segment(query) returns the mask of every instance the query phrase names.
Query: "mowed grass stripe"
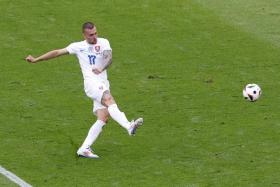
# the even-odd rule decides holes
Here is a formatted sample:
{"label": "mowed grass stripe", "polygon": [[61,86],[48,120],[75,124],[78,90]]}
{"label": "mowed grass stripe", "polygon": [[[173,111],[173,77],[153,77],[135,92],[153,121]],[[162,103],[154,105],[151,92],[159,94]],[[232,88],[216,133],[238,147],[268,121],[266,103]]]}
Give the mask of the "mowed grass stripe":
{"label": "mowed grass stripe", "polygon": [[194,2],[197,2],[203,6],[211,10],[216,14],[224,19],[230,23],[244,30],[253,34],[260,39],[269,41],[274,45],[279,47],[280,39],[280,34],[279,36],[280,30],[278,24],[280,17],[280,11],[279,13],[280,3],[277,1],[271,0],[265,1],[257,0],[241,1],[243,0],[231,1],[227,1],[227,2],[219,0],[209,1],[194,0]]}

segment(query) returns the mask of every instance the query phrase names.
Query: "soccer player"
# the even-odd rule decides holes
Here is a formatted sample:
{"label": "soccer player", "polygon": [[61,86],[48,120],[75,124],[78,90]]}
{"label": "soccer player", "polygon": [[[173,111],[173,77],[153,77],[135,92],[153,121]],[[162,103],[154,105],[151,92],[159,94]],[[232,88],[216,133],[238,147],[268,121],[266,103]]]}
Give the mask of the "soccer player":
{"label": "soccer player", "polygon": [[85,40],[83,41],[72,43],[65,48],[50,51],[38,57],[34,57],[30,55],[26,57],[26,61],[33,63],[38,63],[36,62],[47,60],[68,54],[75,54],[79,61],[84,80],[84,88],[86,95],[93,100],[93,113],[97,116],[97,120],[90,128],[87,136],[82,145],[77,152],[78,156],[90,158],[99,158],[99,156],[92,151],[91,146],[95,141],[102,130],[102,127],[107,123],[109,116],[127,130],[129,135],[135,135],[137,128],[143,124],[143,117],[129,122],[126,117],[125,113],[121,112],[109,90],[109,82],[107,78],[107,68],[112,64],[112,50],[108,40],[97,36],[97,30],[95,25],[91,22],[87,22],[83,24],[82,29],[83,35]]}

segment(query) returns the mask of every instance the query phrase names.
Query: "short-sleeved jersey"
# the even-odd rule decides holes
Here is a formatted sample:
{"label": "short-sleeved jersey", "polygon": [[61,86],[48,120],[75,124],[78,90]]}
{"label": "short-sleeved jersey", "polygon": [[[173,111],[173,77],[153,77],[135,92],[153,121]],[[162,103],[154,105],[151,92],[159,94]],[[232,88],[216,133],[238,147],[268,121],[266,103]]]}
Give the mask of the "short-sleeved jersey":
{"label": "short-sleeved jersey", "polygon": [[105,70],[99,74],[97,75],[94,73],[92,71],[93,66],[97,67],[103,67],[104,60],[102,55],[104,50],[112,50],[111,48],[108,40],[103,38],[97,38],[97,43],[95,44],[90,44],[85,40],[80,42],[76,42],[72,43],[68,46],[66,48],[69,53],[70,54],[74,54],[77,56],[82,72],[84,80],[89,79],[103,79],[107,80],[107,71]]}

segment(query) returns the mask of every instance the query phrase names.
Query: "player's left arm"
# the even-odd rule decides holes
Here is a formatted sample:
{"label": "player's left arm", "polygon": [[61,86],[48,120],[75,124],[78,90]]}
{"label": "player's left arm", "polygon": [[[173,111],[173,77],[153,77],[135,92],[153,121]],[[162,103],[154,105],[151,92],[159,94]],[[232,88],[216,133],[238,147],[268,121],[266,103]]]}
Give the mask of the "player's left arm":
{"label": "player's left arm", "polygon": [[102,54],[102,56],[104,60],[104,62],[101,68],[94,68],[92,71],[96,74],[98,74],[107,69],[112,63],[112,50],[104,50]]}
{"label": "player's left arm", "polygon": [[103,58],[105,61],[103,65],[102,70],[103,71],[109,67],[112,63],[112,50],[104,50],[103,53]]}

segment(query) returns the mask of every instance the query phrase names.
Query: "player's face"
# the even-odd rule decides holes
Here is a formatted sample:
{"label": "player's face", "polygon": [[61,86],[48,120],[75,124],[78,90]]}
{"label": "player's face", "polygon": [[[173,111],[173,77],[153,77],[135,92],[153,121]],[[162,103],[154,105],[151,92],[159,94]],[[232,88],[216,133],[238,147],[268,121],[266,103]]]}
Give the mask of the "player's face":
{"label": "player's face", "polygon": [[83,33],[84,35],[85,40],[89,43],[92,44],[96,44],[97,42],[97,31],[95,26],[94,28],[90,29],[85,29]]}

